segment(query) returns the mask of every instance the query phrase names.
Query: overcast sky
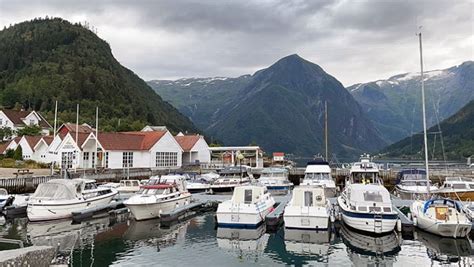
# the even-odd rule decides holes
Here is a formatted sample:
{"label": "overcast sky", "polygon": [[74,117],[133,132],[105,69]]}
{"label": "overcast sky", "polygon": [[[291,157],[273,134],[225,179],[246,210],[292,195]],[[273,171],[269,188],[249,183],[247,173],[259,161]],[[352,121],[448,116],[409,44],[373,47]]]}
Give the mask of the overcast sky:
{"label": "overcast sky", "polygon": [[51,16],[64,18],[72,22],[88,22],[98,29],[98,35],[109,43],[116,58],[124,65],[146,80],[155,79],[174,79],[184,77],[235,76],[254,73],[258,69],[265,68],[284,56],[295,53],[319,65],[346,85],[380,79],[401,73],[418,71],[418,46],[416,34],[419,25],[423,25],[425,63],[426,70],[446,68],[474,58],[474,0],[416,0],[398,1],[380,0],[366,1],[346,0],[324,1],[277,1],[226,1],[222,0],[166,1],[121,1],[79,0],[75,1],[55,0],[36,1],[32,0],[0,0],[0,26],[13,24],[37,17]]}

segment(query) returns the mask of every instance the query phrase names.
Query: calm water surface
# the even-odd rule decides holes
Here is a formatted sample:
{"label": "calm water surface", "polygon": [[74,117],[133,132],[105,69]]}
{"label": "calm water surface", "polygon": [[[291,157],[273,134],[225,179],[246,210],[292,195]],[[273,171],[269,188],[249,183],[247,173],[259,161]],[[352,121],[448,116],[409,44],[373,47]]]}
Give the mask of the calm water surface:
{"label": "calm water surface", "polygon": [[[70,221],[64,221],[44,223],[27,223],[25,218],[11,221],[0,220],[0,237],[12,238],[21,240],[27,245],[56,245],[59,251],[58,263],[69,263],[73,266],[237,266],[311,265],[322,266],[440,266],[444,265],[463,266],[474,266],[474,259],[472,249],[472,242],[468,239],[457,240],[439,237],[423,232],[416,232],[410,237],[403,237],[397,233],[375,238],[363,235],[341,226],[329,232],[313,232],[281,229],[275,233],[267,233],[265,228],[250,230],[242,230],[222,228],[215,228],[214,214],[209,213],[169,227],[164,227],[156,220],[138,222],[128,219],[126,215],[122,215],[117,218],[102,218],[79,224],[72,225]],[[0,244],[0,250],[10,246]]]}

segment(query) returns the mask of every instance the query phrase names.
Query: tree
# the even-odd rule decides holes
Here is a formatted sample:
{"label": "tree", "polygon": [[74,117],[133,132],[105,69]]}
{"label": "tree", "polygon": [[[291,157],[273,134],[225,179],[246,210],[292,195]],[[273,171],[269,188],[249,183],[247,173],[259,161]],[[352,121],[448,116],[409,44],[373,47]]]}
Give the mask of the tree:
{"label": "tree", "polygon": [[27,126],[21,129],[17,130],[17,135],[20,136],[26,135],[27,136],[36,136],[41,135],[41,127],[40,127],[36,125],[31,125],[33,126]]}
{"label": "tree", "polygon": [[9,139],[11,138],[13,134],[13,130],[11,128],[7,127],[1,127],[0,130],[0,141],[7,140],[5,139]]}
{"label": "tree", "polygon": [[14,153],[13,158],[13,159],[18,160],[22,160],[23,158],[22,151],[22,147],[19,145],[18,145]]}
{"label": "tree", "polygon": [[15,151],[12,149],[7,149],[5,153],[5,158],[13,158],[14,156]]}

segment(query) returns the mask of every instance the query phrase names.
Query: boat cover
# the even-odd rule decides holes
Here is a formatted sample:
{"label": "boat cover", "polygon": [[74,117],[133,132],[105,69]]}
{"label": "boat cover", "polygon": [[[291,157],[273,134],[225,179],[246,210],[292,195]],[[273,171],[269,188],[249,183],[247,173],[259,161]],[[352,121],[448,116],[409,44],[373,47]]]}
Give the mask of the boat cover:
{"label": "boat cover", "polygon": [[39,184],[38,187],[32,197],[34,199],[60,200],[65,200],[74,199],[76,196],[76,192],[79,186],[80,191],[81,181],[61,179],[54,180],[51,180],[45,183]]}
{"label": "boat cover", "polygon": [[450,199],[443,198],[439,199],[431,199],[425,202],[423,208],[423,213],[426,213],[429,207],[434,204],[439,204],[446,205],[454,207],[459,211],[461,211],[462,207],[460,203]]}

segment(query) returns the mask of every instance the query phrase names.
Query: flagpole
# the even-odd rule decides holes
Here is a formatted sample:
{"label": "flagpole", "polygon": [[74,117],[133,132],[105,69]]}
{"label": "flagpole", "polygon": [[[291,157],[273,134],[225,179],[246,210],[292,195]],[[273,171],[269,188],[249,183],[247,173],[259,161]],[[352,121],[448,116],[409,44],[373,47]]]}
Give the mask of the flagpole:
{"label": "flagpole", "polygon": [[[77,104],[76,119],[76,126],[75,141],[76,145],[80,150],[78,143],[78,139],[79,121],[79,104]],[[79,156],[80,154],[78,150],[76,157],[76,163],[74,168],[76,172],[77,169],[77,164],[79,161]]]}
{"label": "flagpole", "polygon": [[98,116],[99,109],[97,105],[96,110],[96,134],[95,151],[95,164],[94,168],[97,169],[98,161],[98,131],[99,127]]}

